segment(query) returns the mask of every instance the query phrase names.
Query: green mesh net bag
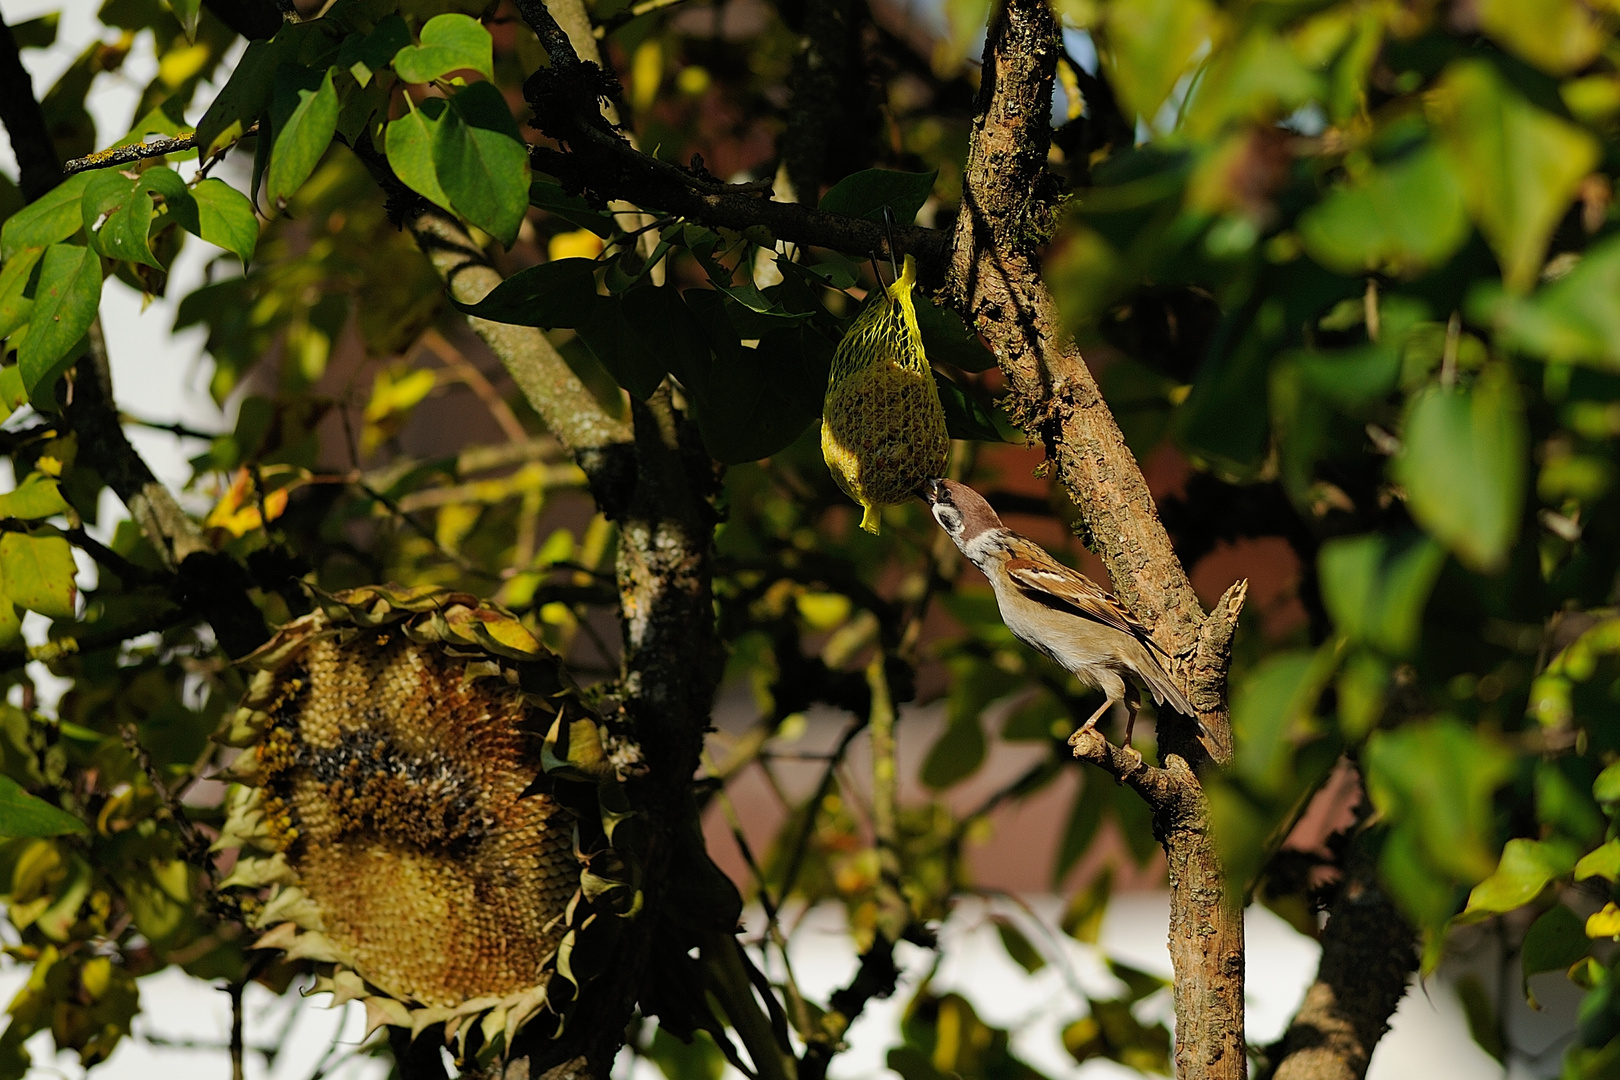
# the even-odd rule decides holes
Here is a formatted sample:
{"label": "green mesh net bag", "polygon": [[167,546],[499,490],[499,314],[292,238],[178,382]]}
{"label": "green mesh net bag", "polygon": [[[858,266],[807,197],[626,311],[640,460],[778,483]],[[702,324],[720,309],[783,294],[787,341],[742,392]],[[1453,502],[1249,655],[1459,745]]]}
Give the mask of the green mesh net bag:
{"label": "green mesh net bag", "polygon": [[924,481],[944,474],[949,447],[943,410],[923,346],[912,295],[916,280],[916,261],[908,254],[900,274],[881,299],[869,304],[857,317],[837,347],[824,404],[822,439],[823,456],[840,487],[865,509],[860,527],[876,535],[880,528],[880,508],[913,498]]}

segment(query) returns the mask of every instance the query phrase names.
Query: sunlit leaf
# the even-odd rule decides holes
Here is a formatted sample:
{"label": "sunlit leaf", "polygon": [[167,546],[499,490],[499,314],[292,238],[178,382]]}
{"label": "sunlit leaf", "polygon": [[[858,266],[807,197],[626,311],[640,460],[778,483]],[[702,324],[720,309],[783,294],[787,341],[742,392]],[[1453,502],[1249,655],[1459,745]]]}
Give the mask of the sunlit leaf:
{"label": "sunlit leaf", "polygon": [[7,219],[0,231],[0,258],[8,260],[25,247],[44,248],[68,239],[78,232],[82,224],[80,201],[85,187],[98,172],[83,172],[69,178]]}
{"label": "sunlit leaf", "polygon": [[1377,270],[1404,275],[1443,263],[1468,238],[1469,226],[1461,179],[1454,170],[1450,158],[1434,148],[1424,147],[1393,164],[1379,167],[1364,179],[1339,187],[1299,217],[1299,236],[1308,254],[1328,268],[1350,275]]}
{"label": "sunlit leaf", "polygon": [[490,83],[475,83],[449,99],[449,107],[433,137],[432,154],[433,168],[453,209],[509,247],[513,244],[528,205],[529,183],[528,155],[516,123],[502,94]]}
{"label": "sunlit leaf", "polygon": [[16,532],[0,533],[0,590],[16,604],[50,618],[72,618],[75,613],[76,587],[74,577],[76,570],[70,545],[60,536],[37,536]]}
{"label": "sunlit leaf", "polygon": [[1604,34],[1589,8],[1576,0],[1478,0],[1477,12],[1480,28],[1510,51],[1551,73],[1564,74],[1586,66],[1604,44]]}
{"label": "sunlit leaf", "polygon": [[1506,843],[1497,870],[1472,889],[1462,917],[1463,921],[1473,921],[1517,909],[1535,899],[1551,881],[1571,872],[1575,865],[1576,852],[1567,844],[1514,838]]}
{"label": "sunlit leaf", "polygon": [[339,104],[331,72],[327,70],[314,89],[302,87],[292,90],[298,102],[284,123],[277,126],[267,179],[266,197],[272,205],[283,205],[311,175],[332,141],[339,112]]}
{"label": "sunlit leaf", "polygon": [[29,285],[33,278],[34,271],[44,253],[44,248],[30,247],[21,249],[8,257],[0,268],[0,337],[9,336],[28,321],[34,302]]}
{"label": "sunlit leaf", "polygon": [[1518,533],[1526,485],[1528,435],[1516,384],[1506,367],[1494,365],[1486,369],[1471,388],[1432,387],[1418,393],[1409,403],[1402,431],[1403,449],[1392,463],[1393,474],[1406,489],[1408,506],[1417,521],[1469,566],[1484,573],[1500,570]]}
{"label": "sunlit leaf", "polygon": [[1470,212],[1502,265],[1503,279],[1510,291],[1525,292],[1535,283],[1552,230],[1569,204],[1580,182],[1598,163],[1598,147],[1591,135],[1528,102],[1484,61],[1466,60],[1450,66],[1436,93],[1435,106],[1445,147],[1454,160]]}
{"label": "sunlit leaf", "polygon": [[405,82],[426,83],[443,77],[454,71],[466,69],[480,73],[488,80],[493,80],[492,40],[489,31],[475,19],[456,13],[435,15],[422,27],[419,45],[405,45],[393,58],[393,69]]}
{"label": "sunlit leaf", "polygon": [[35,474],[28,477],[23,484],[11,492],[0,494],[0,518],[11,518],[25,520],[37,520],[68,512],[70,507],[61,495],[57,481]]}
{"label": "sunlit leaf", "polygon": [[1400,538],[1372,534],[1329,541],[1322,547],[1318,562],[1323,600],[1339,631],[1353,640],[1371,645],[1393,656],[1407,656],[1417,648],[1424,606],[1444,560],[1444,550],[1429,539],[1412,534]]}
{"label": "sunlit leaf", "polygon": [[450,209],[450,199],[440,183],[433,158],[433,145],[448,111],[448,105],[444,98],[428,98],[388,124],[385,137],[385,148],[389,163],[400,180],[413,190],[445,209]]}
{"label": "sunlit leaf", "polygon": [[1543,286],[1526,298],[1515,297],[1499,288],[1478,287],[1470,300],[1470,311],[1478,320],[1496,325],[1499,343],[1554,362],[1587,364],[1609,370],[1620,370],[1620,305],[1613,299],[1620,294],[1620,238],[1611,237],[1593,245],[1569,274]]}
{"label": "sunlit leaf", "polygon": [[1119,0],[1108,7],[1106,25],[1109,48],[1105,58],[1111,80],[1129,116],[1133,114],[1152,125],[1179,81],[1190,73],[1195,58],[1220,30],[1220,17],[1207,0]]}

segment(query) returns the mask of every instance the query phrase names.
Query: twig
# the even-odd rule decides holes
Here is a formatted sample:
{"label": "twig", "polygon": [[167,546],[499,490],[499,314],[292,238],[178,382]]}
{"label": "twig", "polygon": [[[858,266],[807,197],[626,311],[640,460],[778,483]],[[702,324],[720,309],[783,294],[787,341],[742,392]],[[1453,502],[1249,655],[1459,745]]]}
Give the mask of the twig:
{"label": "twig", "polygon": [[529,435],[510,407],[480,370],[468,360],[462,352],[436,329],[428,328],[418,341],[426,345],[454,374],[478,396],[508,439],[515,443],[527,442]]}
{"label": "twig", "polygon": [[34,95],[31,78],[21,61],[19,47],[10,29],[0,16],[0,122],[4,123],[19,167],[21,192],[30,203],[59,184],[63,174],[43,111]]}
{"label": "twig", "polygon": [[[155,139],[110,148],[68,161],[63,167],[64,174],[68,176],[87,171],[121,166],[144,160],[177,154],[197,149],[195,131],[180,136]],[[258,127],[256,123],[243,132],[237,141],[258,135]],[[212,156],[217,157],[224,153],[223,148]]]}
{"label": "twig", "polygon": [[655,11],[682,3],[687,0],[643,0],[624,11],[611,17],[605,22],[594,28],[594,35],[599,41],[635,19]]}
{"label": "twig", "polygon": [[216,887],[216,875],[209,849],[209,840],[201,834],[190,820],[184,807],[164,780],[138,736],[137,728],[132,722],[120,725],[120,734],[126,748],[133,756],[157,795],[165,811],[173,822],[181,840],[188,862],[202,874],[207,892],[212,893]]}
{"label": "twig", "polygon": [[232,1017],[229,1049],[232,1065],[232,1080],[244,1080],[243,997],[244,985],[240,982],[231,982],[227,988],[231,1003]]}

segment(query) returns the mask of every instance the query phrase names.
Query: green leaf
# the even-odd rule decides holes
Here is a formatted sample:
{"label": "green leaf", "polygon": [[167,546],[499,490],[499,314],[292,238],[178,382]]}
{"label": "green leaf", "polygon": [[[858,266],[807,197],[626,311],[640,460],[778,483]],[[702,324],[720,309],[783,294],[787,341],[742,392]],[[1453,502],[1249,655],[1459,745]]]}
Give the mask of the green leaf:
{"label": "green leaf", "polygon": [[1296,362],[1306,384],[1312,391],[1341,408],[1352,410],[1385,397],[1396,388],[1401,371],[1401,353],[1386,341],[1326,352],[1300,351],[1285,354],[1286,359]]}
{"label": "green leaf", "polygon": [[509,247],[514,242],[528,205],[529,177],[528,153],[505,99],[491,83],[475,83],[449,99],[449,108],[434,135],[432,152],[434,170],[453,210]]}
{"label": "green leaf", "polygon": [[28,322],[34,302],[30,282],[37,283],[34,272],[44,253],[44,248],[31,247],[21,249],[7,259],[0,269],[0,337],[7,337]]}
{"label": "green leaf", "polygon": [[1461,918],[1464,922],[1478,921],[1493,915],[1514,910],[1534,900],[1550,882],[1571,872],[1575,865],[1575,852],[1568,844],[1522,839],[1510,839],[1505,846],[1497,869],[1472,890]]}
{"label": "green leaf", "polygon": [[266,197],[272,205],[283,206],[313,172],[332,141],[340,107],[334,86],[332,72],[329,68],[315,89],[299,88],[292,91],[298,102],[285,122],[277,126],[268,174]]}
{"label": "green leaf", "polygon": [[56,43],[58,34],[60,19],[60,12],[51,12],[29,20],[13,24],[10,28],[14,39],[19,49],[46,49]]}
{"label": "green leaf", "polygon": [[569,258],[540,264],[514,273],[476,304],[452,303],[465,314],[495,322],[546,328],[575,328],[595,318],[598,312],[598,301],[595,274],[598,265],[593,259]]}
{"label": "green leaf", "polygon": [[1574,868],[1574,880],[1582,881],[1592,877],[1601,877],[1611,882],[1620,880],[1620,839],[1612,839],[1581,858]]}
{"label": "green leaf", "polygon": [[23,642],[21,627],[21,612],[9,599],[0,594],[0,649],[11,650],[19,648]]}
{"label": "green leaf", "polygon": [[385,151],[391,166],[400,180],[413,190],[443,208],[450,209],[450,200],[439,181],[433,158],[433,145],[449,108],[446,99],[428,98],[388,124],[385,137]]}
{"label": "green leaf", "polygon": [[839,181],[823,195],[819,203],[819,210],[882,222],[884,205],[890,207],[898,224],[911,225],[931,193],[937,173],[912,173],[878,169],[870,169],[850,174]]}
{"label": "green leaf", "polygon": [[1398,658],[1413,654],[1418,644],[1424,606],[1444,561],[1444,552],[1436,543],[1416,533],[1394,538],[1379,533],[1335,539],[1324,544],[1319,555],[1319,572],[1324,603],[1340,633]]}
{"label": "green leaf", "polygon": [[1339,273],[1357,274],[1375,271],[1409,277],[1446,261],[1470,235],[1463,185],[1449,158],[1438,149],[1427,145],[1391,165],[1379,167],[1361,181],[1338,187],[1299,217],[1299,237],[1307,253],[1320,264]]}
{"label": "green leaf", "polygon": [[1406,488],[1408,509],[1421,526],[1450,549],[1469,567],[1487,574],[1501,569],[1519,531],[1527,473],[1528,432],[1515,381],[1505,365],[1489,365],[1470,389],[1430,386],[1409,400],[1402,432],[1403,448],[1391,464],[1392,475]]}
{"label": "green leaf", "polygon": [[221,180],[208,177],[190,190],[196,209],[196,228],[183,221],[182,225],[202,239],[236,255],[246,264],[252,259],[259,235],[259,223],[251,201],[243,194]]}
{"label": "green leaf", "polygon": [[188,41],[195,40],[198,21],[200,14],[201,0],[165,0],[179,22]]}
{"label": "green leaf", "polygon": [[989,410],[974,396],[936,370],[932,372],[945,416],[947,432],[952,439],[1004,442]]}
{"label": "green leaf", "polygon": [[[792,443],[819,414],[834,346],[809,326],[788,324],[762,334],[755,349],[744,348],[735,318],[747,318],[746,311],[718,290],[688,289],[683,297],[696,322],[699,337],[707,339],[703,347],[665,347],[670,359],[669,371],[679,378],[694,400],[694,412],[706,449],[714,457],[731,465],[772,455]],[[671,339],[680,342],[690,331],[685,324],[675,321],[683,329]]]}
{"label": "green leaf", "polygon": [[1109,47],[1103,56],[1107,73],[1129,119],[1134,114],[1152,126],[1179,80],[1191,69],[1195,57],[1215,35],[1220,25],[1218,14],[1206,0],[1121,0],[1108,6],[1106,37]]}
{"label": "green leaf", "polygon": [[[1413,841],[1422,872],[1432,879],[1436,872],[1470,885],[1489,876],[1497,865],[1490,844],[1493,793],[1512,774],[1514,755],[1484,734],[1448,717],[1408,725],[1393,731],[1377,731],[1370,737],[1363,755],[1369,796],[1374,806]],[[1402,865],[1394,877],[1407,878],[1415,871]],[[1400,886],[1424,884],[1402,880]]]}
{"label": "green leaf", "polygon": [[1612,804],[1620,801],[1620,760],[1604,768],[1593,783],[1593,796],[1600,804]]}
{"label": "green leaf", "polygon": [[1468,299],[1472,318],[1496,326],[1498,343],[1550,361],[1585,364],[1609,371],[1620,371],[1620,305],[1613,301],[1620,293],[1620,237],[1609,237],[1593,245],[1567,275],[1542,287],[1529,297],[1515,297],[1499,287],[1481,286]]}
{"label": "green leaf", "polygon": [[1580,184],[1598,163],[1599,151],[1595,140],[1583,130],[1529,103],[1485,61],[1467,60],[1451,64],[1434,95],[1445,147],[1453,157],[1469,210],[1500,262],[1506,287],[1513,292],[1527,292],[1535,283],[1550,236]]}
{"label": "green leaf", "polygon": [[1551,971],[1564,971],[1588,954],[1591,944],[1585,933],[1584,921],[1566,905],[1559,902],[1535,920],[1527,932],[1521,946],[1523,990],[1533,1008],[1538,1008],[1528,982],[1532,976]]}
{"label": "green leaf", "polygon": [[122,259],[156,268],[162,268],[150,249],[149,233],[155,209],[150,187],[139,178],[130,178],[117,171],[102,171],[86,189],[81,204],[84,224],[92,249],[109,258]]}
{"label": "green leaf", "polygon": [[[980,372],[996,366],[996,360],[974,332],[966,326],[955,310],[937,304],[926,297],[917,296],[915,306],[917,319],[927,357],[934,364],[945,363],[967,372]],[[827,284],[812,269],[801,267],[805,274],[815,276],[818,284]],[[780,257],[777,265],[799,266]]]}
{"label": "green leaf", "polygon": [[1605,35],[1586,6],[1576,0],[1477,0],[1476,13],[1480,29],[1517,55],[1552,74],[1566,74],[1586,66],[1605,43]]}
{"label": "green leaf", "polygon": [[672,339],[679,337],[690,351],[704,348],[673,287],[636,289],[608,300],[591,294],[575,315],[578,334],[596,360],[613,376],[615,382],[643,402],[659,387],[668,371],[669,354],[679,347],[672,345]]}
{"label": "green leaf", "polygon": [[83,172],[69,178],[6,220],[0,232],[0,259],[9,259],[26,247],[44,248],[72,237],[82,226],[81,198],[85,188],[97,172]]}
{"label": "green leaf", "polygon": [[278,41],[255,40],[249,43],[227,82],[216,95],[196,127],[196,143],[203,157],[207,158],[240,138],[246,130],[265,113],[271,100],[275,74],[286,54],[286,45]]}
{"label": "green leaf", "polygon": [[1055,888],[1060,888],[1063,881],[1093,843],[1105,812],[1113,805],[1114,786],[1100,781],[1096,774],[1083,774],[1080,789],[1076,795],[1062,835],[1053,868],[1053,883]]}
{"label": "green leaf", "polygon": [[363,37],[352,35],[344,38],[335,66],[350,72],[362,88],[367,87],[377,72],[388,66],[398,52],[412,45],[409,27],[399,15],[393,14],[382,18],[371,31]]}
{"label": "green leaf", "polygon": [[976,715],[954,715],[943,732],[931,748],[922,766],[920,777],[924,784],[937,791],[950,787],[976,772],[985,759],[987,748],[987,741],[980,718]]}
{"label": "green leaf", "polygon": [[1013,960],[1029,974],[1034,974],[1046,966],[1046,959],[1032,944],[1020,928],[1011,919],[997,914],[992,919],[1004,948],[1009,956]]}
{"label": "green leaf", "polygon": [[36,838],[88,834],[88,827],[79,818],[27,792],[12,778],[0,774],[0,836]]}
{"label": "green leaf", "polygon": [[87,247],[54,243],[45,251],[28,332],[18,347],[18,365],[24,388],[32,399],[41,388],[49,387],[63,370],[77,358],[73,350],[88,331],[97,314],[101,293],[102,275],[100,258]]}
{"label": "green leaf", "polygon": [[493,80],[492,38],[488,30],[475,19],[463,14],[449,13],[434,16],[421,29],[420,45],[407,45],[394,56],[393,67],[400,78],[409,83],[428,83],[454,71],[466,69],[478,72],[487,80]]}
{"label": "green leaf", "polygon": [[11,492],[0,495],[0,518],[37,520],[68,512],[70,507],[61,495],[57,481],[32,473],[21,486]]}
{"label": "green leaf", "polygon": [[3,592],[17,605],[50,618],[71,619],[75,614],[76,586],[74,580],[76,569],[70,545],[60,536],[37,536],[16,532],[0,533],[0,579],[3,583]]}
{"label": "green leaf", "polygon": [[1258,792],[1276,792],[1289,780],[1293,741],[1308,720],[1323,687],[1320,677],[1312,677],[1316,666],[1311,651],[1291,650],[1268,657],[1258,668],[1239,683],[1232,699],[1231,724],[1238,751],[1234,758],[1241,776]]}

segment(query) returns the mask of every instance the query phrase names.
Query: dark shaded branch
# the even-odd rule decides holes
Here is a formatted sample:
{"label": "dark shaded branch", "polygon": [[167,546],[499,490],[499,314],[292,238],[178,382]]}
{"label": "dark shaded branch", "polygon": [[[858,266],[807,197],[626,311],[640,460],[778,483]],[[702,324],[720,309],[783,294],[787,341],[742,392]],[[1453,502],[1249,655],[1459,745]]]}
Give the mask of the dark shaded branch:
{"label": "dark shaded branch", "polygon": [[203,5],[217,18],[233,31],[251,40],[267,39],[274,36],[284,21],[281,11],[268,0],[203,0]]}
{"label": "dark shaded branch", "polygon": [[1375,1047],[1384,1034],[1418,964],[1417,938],[1412,926],[1379,884],[1375,846],[1370,833],[1362,832],[1352,843],[1343,881],[1324,930],[1318,975],[1286,1032],[1267,1052],[1272,1066],[1259,1072],[1259,1080],[1363,1080]]}
{"label": "dark shaded branch", "polygon": [[[755,192],[734,189],[700,191],[687,171],[642,153],[610,134],[580,132],[567,153],[539,146],[530,151],[534,168],[557,177],[568,189],[582,191],[603,200],[623,199],[644,208],[676,214],[709,226],[742,231],[763,227],[774,240],[830,249],[858,256],[874,251],[888,254],[887,234],[882,224],[793,203],[778,202]],[[905,225],[894,230],[898,248],[917,257],[926,277],[939,278],[950,237],[940,230]]]}
{"label": "dark shaded branch", "polygon": [[19,47],[10,29],[0,16],[0,123],[4,124],[19,166],[19,185],[24,198],[31,202],[55,187],[62,179],[62,168],[43,113],[34,94],[30,76],[21,61]]}
{"label": "dark shaded branch", "polygon": [[831,161],[835,154],[846,159],[859,154],[871,126],[860,113],[870,113],[870,92],[861,63],[860,10],[856,0],[806,0],[800,36],[801,45],[787,82],[790,93],[787,127],[780,141],[781,156],[797,200],[812,206],[818,201],[823,183],[842,174]]}
{"label": "dark shaded branch", "polygon": [[119,497],[167,567],[177,571],[172,595],[181,605],[202,615],[211,625],[222,648],[232,657],[244,655],[269,637],[263,617],[247,593],[251,585],[245,570],[233,559],[208,547],[196,522],[188,516],[129,443],[113,401],[105,344],[98,321],[89,334],[90,347],[75,369],[71,399],[63,414],[80,439],[80,452]]}

